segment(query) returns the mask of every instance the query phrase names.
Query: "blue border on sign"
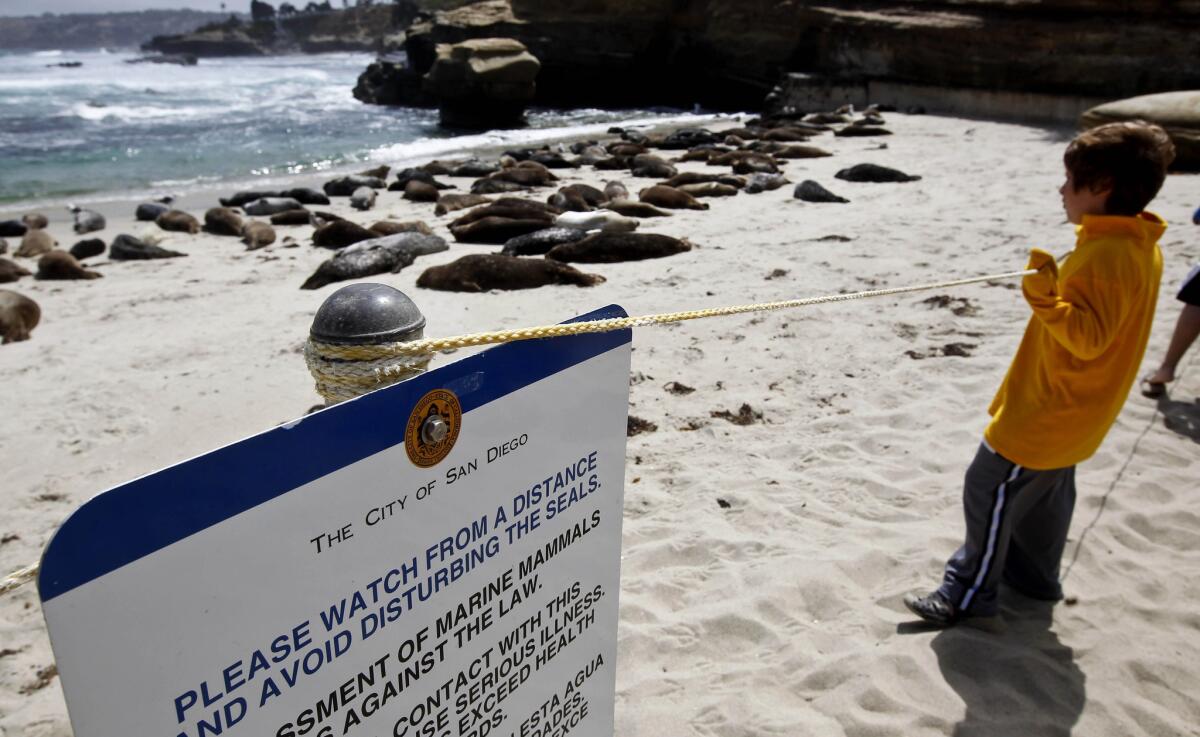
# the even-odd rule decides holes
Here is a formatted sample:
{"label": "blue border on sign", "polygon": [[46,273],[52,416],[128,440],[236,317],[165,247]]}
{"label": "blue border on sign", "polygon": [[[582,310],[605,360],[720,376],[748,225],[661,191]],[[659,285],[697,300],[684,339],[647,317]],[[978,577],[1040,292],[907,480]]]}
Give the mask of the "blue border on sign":
{"label": "blue border on sign", "polygon": [[[405,422],[414,403],[432,389],[445,388],[456,392],[464,414],[572,366],[631,342],[632,330],[625,330],[504,344],[395,385],[346,402],[108,490],[85,503],[63,523],[48,544],[41,562],[38,585],[43,603],[183,539],[353,463],[404,442]],[[610,305],[567,322],[626,317],[622,307]]]}

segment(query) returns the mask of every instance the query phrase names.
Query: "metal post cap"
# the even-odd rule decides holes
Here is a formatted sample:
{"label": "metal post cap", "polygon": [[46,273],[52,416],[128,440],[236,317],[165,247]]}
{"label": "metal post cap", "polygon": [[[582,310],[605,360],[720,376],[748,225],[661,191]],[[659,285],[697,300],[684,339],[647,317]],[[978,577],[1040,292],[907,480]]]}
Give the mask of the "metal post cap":
{"label": "metal post cap", "polygon": [[387,285],[375,283],[361,283],[342,287],[329,296],[317,311],[310,329],[311,339],[333,344],[370,344],[407,341],[421,337],[426,321],[417,306],[402,292]]}

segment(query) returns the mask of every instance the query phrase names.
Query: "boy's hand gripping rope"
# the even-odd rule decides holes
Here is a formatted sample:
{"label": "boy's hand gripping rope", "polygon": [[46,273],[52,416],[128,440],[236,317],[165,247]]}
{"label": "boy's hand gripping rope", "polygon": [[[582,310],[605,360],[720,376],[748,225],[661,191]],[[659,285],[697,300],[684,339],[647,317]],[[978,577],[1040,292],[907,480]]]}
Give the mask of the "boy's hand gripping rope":
{"label": "boy's hand gripping rope", "polygon": [[[354,346],[336,345],[309,340],[305,348],[305,357],[319,392],[330,403],[353,398],[380,386],[405,379],[424,371],[434,353],[469,347],[525,340],[601,332],[704,318],[785,309],[951,287],[1028,276],[1038,272],[1030,269],[912,286],[881,289],[790,300],[649,315],[484,332],[441,338],[431,338],[399,343]],[[37,578],[37,563],[18,569],[0,581],[0,597]]]}

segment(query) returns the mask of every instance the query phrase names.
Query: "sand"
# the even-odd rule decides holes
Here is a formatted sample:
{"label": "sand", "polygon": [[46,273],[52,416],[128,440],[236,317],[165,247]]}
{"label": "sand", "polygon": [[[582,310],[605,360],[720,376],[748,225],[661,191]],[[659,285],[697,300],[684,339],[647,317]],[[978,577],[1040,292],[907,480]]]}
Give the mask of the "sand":
{"label": "sand", "polygon": [[[1186,735],[1200,723],[1200,516],[1195,511],[1200,462],[1200,347],[1187,356],[1171,398],[1156,403],[1133,393],[1100,451],[1078,471],[1080,496],[1064,563],[1068,603],[1050,609],[1008,592],[998,632],[965,627],[938,633],[915,626],[899,600],[905,592],[931,587],[961,536],[961,479],[980,439],[986,410],[1030,314],[1015,284],[999,284],[636,330],[630,411],[659,428],[628,441],[616,718],[621,737],[665,735]],[[328,252],[308,245],[309,228],[276,228],[300,244],[247,253],[237,239],[164,233],[163,245],[190,255],[166,261],[94,264],[105,278],[86,282],[21,282],[15,287],[40,302],[44,319],[28,342],[0,347],[0,499],[0,571],[33,562],[57,524],[81,502],[108,487],[297,417],[318,400],[300,354],[312,314],[337,284],[314,292],[297,289]],[[889,139],[816,139],[836,157],[787,163],[793,182],[812,177],[852,203],[812,205],[793,200],[791,188],[712,201],[712,209],[644,223],[643,230],[689,237],[699,249],[656,261],[583,267],[608,278],[602,286],[454,295],[414,288],[422,268],[493,248],[458,244],[395,275],[375,277],[410,294],[428,317],[431,336],[553,322],[614,302],[637,314],[849,291],[1020,269],[1031,245],[1062,255],[1074,242],[1059,205],[1060,153],[1071,132],[951,118],[889,114]],[[29,585],[0,601],[0,735],[41,737],[71,734],[35,592]],[[1197,191],[1195,177],[1172,176],[1152,208],[1172,224],[1163,240],[1164,282],[1145,369],[1161,358],[1179,309],[1173,289],[1200,255],[1200,230],[1189,223]],[[448,218],[384,192],[375,210],[353,219],[423,219],[446,237]],[[866,161],[924,176],[908,184],[851,184],[832,178],[838,169]],[[745,403],[763,418],[744,427],[710,415]],[[102,238],[157,229],[112,218]],[[68,246],[76,240],[63,213],[54,213],[50,232]],[[600,185],[618,173],[584,170],[571,179]],[[684,395],[665,390],[669,381],[696,389]],[[955,298],[942,306],[924,301],[940,293]],[[631,192],[649,183],[623,174]]]}

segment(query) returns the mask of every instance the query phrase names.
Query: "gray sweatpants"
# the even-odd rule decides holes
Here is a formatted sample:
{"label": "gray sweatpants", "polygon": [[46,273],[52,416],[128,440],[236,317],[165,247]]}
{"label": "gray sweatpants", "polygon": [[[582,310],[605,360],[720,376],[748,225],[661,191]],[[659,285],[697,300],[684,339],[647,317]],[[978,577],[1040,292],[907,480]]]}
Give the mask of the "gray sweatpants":
{"label": "gray sweatpants", "polygon": [[1028,596],[1048,600],[1062,599],[1059,570],[1075,502],[1075,466],[1042,471],[1023,468],[982,444],[966,474],[963,498],[966,527],[965,542],[946,564],[944,579],[938,591],[960,611],[974,616],[990,616],[998,610],[997,592],[1001,580]]}

